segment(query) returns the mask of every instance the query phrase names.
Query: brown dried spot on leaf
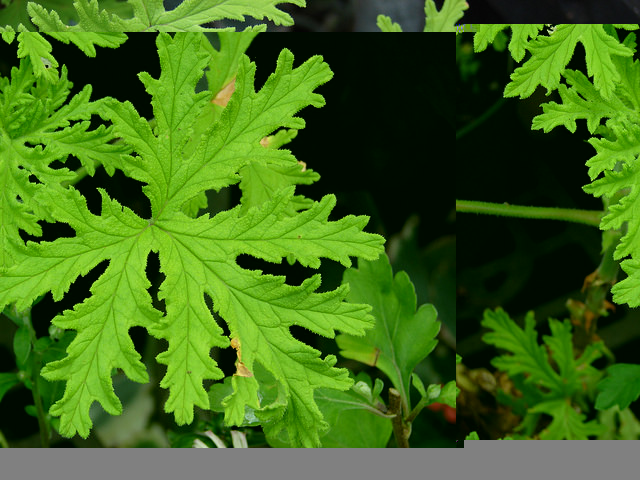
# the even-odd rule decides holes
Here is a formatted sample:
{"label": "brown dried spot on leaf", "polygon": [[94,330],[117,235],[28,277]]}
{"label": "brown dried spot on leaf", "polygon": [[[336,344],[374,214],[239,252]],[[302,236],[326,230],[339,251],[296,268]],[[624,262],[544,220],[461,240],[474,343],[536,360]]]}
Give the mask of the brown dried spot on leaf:
{"label": "brown dried spot on leaf", "polygon": [[253,375],[246,367],[243,362],[239,361],[238,361],[236,365],[236,371],[233,375],[244,377],[252,377]]}
{"label": "brown dried spot on leaf", "polygon": [[236,371],[233,375],[244,377],[252,377],[253,375],[251,371],[247,368],[241,360],[241,348],[240,341],[237,337],[231,338],[231,347],[237,351],[238,360],[236,363]]}
{"label": "brown dried spot on leaf", "polygon": [[236,78],[234,77],[229,83],[218,92],[216,96],[211,102],[218,105],[223,106],[221,107],[225,108],[235,90],[235,84]]}

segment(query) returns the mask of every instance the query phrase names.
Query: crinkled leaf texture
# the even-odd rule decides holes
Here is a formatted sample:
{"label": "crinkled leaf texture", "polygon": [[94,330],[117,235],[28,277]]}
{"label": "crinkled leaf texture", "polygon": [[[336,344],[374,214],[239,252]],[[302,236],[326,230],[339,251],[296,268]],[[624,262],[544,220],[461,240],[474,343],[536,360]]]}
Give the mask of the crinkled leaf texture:
{"label": "crinkled leaf texture", "polygon": [[[637,122],[640,117],[640,97],[637,90],[637,86],[640,81],[640,70],[637,62],[630,57],[613,56],[612,61],[619,79],[615,84],[615,93],[609,98],[605,98],[601,93],[582,72],[573,70],[565,70],[562,74],[569,86],[560,83],[558,90],[562,103],[550,102],[542,105],[544,113],[534,117],[532,129],[543,129],[545,133],[562,124],[572,133],[576,131],[576,119],[586,119],[589,133],[594,134],[600,126],[600,132],[606,130],[601,123],[604,118],[607,125],[629,121]],[[616,163],[603,159],[603,155],[598,155],[586,163],[590,167],[589,174],[592,180],[605,170]],[[635,34],[629,33],[621,44],[632,51],[636,50]],[[596,147],[597,141],[593,138],[590,143]]]}
{"label": "crinkled leaf texture", "polygon": [[[563,104],[552,102],[543,105],[543,114],[533,118],[533,128],[548,131],[563,124],[571,133],[576,130],[576,120],[585,119],[589,131],[593,134],[600,133],[602,138],[594,137],[588,140],[597,154],[586,162],[592,183],[584,187],[585,192],[608,199],[609,207],[600,224],[601,230],[618,229],[626,225],[626,230],[614,253],[614,259],[622,260],[621,267],[629,275],[612,287],[613,299],[617,304],[627,303],[633,307],[640,306],[640,216],[637,212],[640,206],[638,185],[640,180],[638,157],[640,149],[640,63],[631,57],[613,57],[614,74],[606,78],[616,87],[609,98],[605,98],[602,93],[583,73],[567,69],[563,74],[569,86],[560,85],[558,89]],[[630,32],[621,44],[630,51],[636,51],[636,35]]]}
{"label": "crinkled leaf texture", "polygon": [[[41,31],[54,32],[80,31],[89,32],[186,31],[214,31],[219,29],[200,27],[204,24],[222,19],[244,20],[246,14],[260,20],[266,17],[278,25],[292,25],[293,21],[290,15],[277,8],[279,4],[288,3],[303,7],[306,6],[305,0],[185,0],[173,10],[166,11],[162,0],[126,0],[130,10],[123,12],[121,6],[114,8],[111,4],[104,6],[96,0],[73,0],[78,19],[77,25],[69,26],[64,23],[55,10],[49,10],[33,2],[28,4],[28,11],[33,23],[39,27]],[[133,18],[124,19],[119,15],[133,11]]]}
{"label": "crinkled leaf texture", "polygon": [[[597,342],[589,345],[579,358],[575,359],[573,353],[571,325],[567,319],[563,322],[549,318],[550,336],[543,336],[544,345],[538,344],[533,312],[528,312],[525,318],[525,328],[521,328],[499,307],[494,311],[486,310],[481,325],[492,330],[483,336],[483,341],[487,343],[508,351],[511,355],[502,355],[494,358],[491,363],[498,369],[507,372],[511,377],[526,375],[525,384],[533,385],[540,390],[539,401],[529,409],[528,414],[547,413],[553,417],[553,421],[546,431],[542,432],[540,437],[552,439],[586,439],[588,435],[597,435],[601,429],[595,422],[584,423],[585,416],[575,411],[571,403],[572,397],[583,390],[583,382],[588,383],[601,374],[590,364],[602,355],[603,342]],[[557,366],[557,372],[551,364],[552,360]]]}
{"label": "crinkled leaf texture", "polygon": [[[154,131],[129,102],[103,99],[99,114],[113,122],[114,132],[132,146],[137,156],[121,155],[115,166],[131,177],[147,184],[142,188],[151,205],[152,217],[144,220],[100,190],[102,205],[101,215],[92,215],[78,190],[43,190],[39,197],[57,221],[68,223],[76,232],[75,237],[40,243],[28,242],[21,264],[0,275],[0,308],[14,301],[23,310],[40,294],[50,291],[58,301],[76,278],[108,259],[108,267],[91,288],[91,297],[52,320],[57,327],[78,331],[63,360],[49,363],[42,372],[48,380],[66,380],[65,395],[49,411],[59,417],[61,434],[88,436],[91,425],[88,408],[97,400],[110,414],[121,414],[122,406],[112,389],[111,370],[119,367],[132,381],[148,382],[148,374],[127,332],[134,326],[143,326],[151,335],[168,341],[168,349],[156,358],[168,368],[160,385],[170,391],[165,410],[174,413],[178,425],[192,422],[195,406],[209,408],[209,399],[202,381],[225,376],[210,355],[211,348],[231,345],[205,303],[205,294],[213,300],[213,308],[226,322],[242,363],[233,379],[234,393],[224,400],[228,423],[241,421],[246,406],[260,407],[255,369],[260,366],[277,380],[286,407],[269,416],[264,428],[275,433],[285,428],[294,446],[319,446],[319,432],[327,426],[313,398],[315,389],[322,387],[346,390],[353,384],[346,369],[334,368],[335,356],[320,357],[320,352],[293,338],[288,327],[297,325],[331,338],[337,329],[358,336],[373,324],[369,306],[343,302],[349,286],[317,294],[321,276],[313,275],[298,286],[287,286],[285,278],[243,269],[234,260],[242,253],[279,264],[284,256],[316,269],[322,256],[350,267],[350,255],[374,260],[383,250],[383,237],[362,231],[369,218],[349,216],[336,221],[327,221],[336,199],[330,194],[300,213],[284,214],[294,195],[295,185],[277,191],[269,201],[242,212],[241,205],[213,216],[192,218],[183,213],[183,206],[207,190],[217,190],[241,181],[240,169],[250,163],[279,166],[298,163],[289,151],[265,148],[259,142],[279,127],[302,129],[305,122],[294,115],[307,105],[322,106],[325,100],[312,90],[331,79],[332,72],[318,55],[293,69],[293,56],[287,49],[280,53],[276,70],[257,94],[253,86],[255,67],[244,54],[239,63],[235,91],[221,117],[196,138],[189,139],[204,108],[211,100],[211,92],[193,93],[210,56],[202,34],[159,34],[157,42],[162,72],[158,80],[143,72],[139,76],[151,97],[157,125]],[[165,276],[157,296],[166,302],[166,315],[153,307],[145,268],[150,251],[159,253],[161,271]]]}
{"label": "crinkled leaf texture", "polygon": [[[604,25],[590,25],[568,24],[557,25],[546,35],[539,35],[539,31],[543,29],[545,25],[482,25],[475,35],[474,42],[475,52],[483,51],[493,40],[498,32],[508,27],[512,27],[512,38],[508,47],[516,61],[522,60],[525,50],[531,51],[531,57],[511,75],[511,82],[505,87],[504,97],[519,96],[523,98],[529,97],[539,84],[547,88],[547,94],[559,86],[561,74],[571,59],[577,43],[582,43],[586,53],[587,74],[594,77],[594,85],[603,97],[609,99],[612,95],[619,75],[614,65],[615,56],[632,57],[634,51],[620,43],[606,31]],[[638,25],[615,25],[630,30],[637,29]]]}
{"label": "crinkled leaf texture", "polygon": [[[41,60],[36,57],[34,66],[29,56],[20,60],[20,66],[12,69],[10,78],[0,78],[0,272],[16,263],[22,254],[18,247],[24,244],[19,234],[19,228],[30,235],[41,236],[42,230],[38,220],[53,221],[47,208],[36,199],[43,190],[61,188],[59,183],[73,179],[77,176],[66,168],[50,169],[50,164],[56,161],[65,162],[69,154],[78,158],[90,174],[94,173],[95,163],[103,164],[110,175],[114,173],[113,164],[118,162],[121,155],[130,152],[131,148],[124,144],[116,145],[108,143],[115,138],[113,128],[101,126],[89,131],[91,115],[96,113],[99,104],[89,101],[92,87],[87,85],[73,97],[69,97],[72,84],[67,78],[67,68],[63,65],[60,77],[54,76],[50,82],[47,77],[37,75],[37,63],[42,67]],[[38,34],[23,34],[29,36]]]}

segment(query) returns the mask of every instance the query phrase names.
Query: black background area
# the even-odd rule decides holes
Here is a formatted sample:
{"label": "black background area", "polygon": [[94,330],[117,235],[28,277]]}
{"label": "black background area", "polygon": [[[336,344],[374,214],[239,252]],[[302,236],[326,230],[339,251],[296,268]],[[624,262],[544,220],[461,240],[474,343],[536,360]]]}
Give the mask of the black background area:
{"label": "black background area", "polygon": [[506,0],[469,0],[470,8],[466,11],[462,21],[466,23],[504,23],[508,21],[514,23],[618,23],[623,20],[627,22],[638,22],[640,18],[640,1],[636,0]]}

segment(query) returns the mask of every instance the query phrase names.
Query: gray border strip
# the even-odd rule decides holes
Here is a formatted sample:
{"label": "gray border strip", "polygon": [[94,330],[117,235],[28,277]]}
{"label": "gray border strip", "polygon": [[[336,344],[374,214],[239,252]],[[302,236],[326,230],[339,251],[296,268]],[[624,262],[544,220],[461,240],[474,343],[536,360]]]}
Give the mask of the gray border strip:
{"label": "gray border strip", "polygon": [[278,449],[59,449],[41,450],[37,449],[0,450],[0,478],[9,480],[38,479],[54,480],[151,479],[187,480],[234,479],[250,480],[287,479],[304,480],[323,479],[353,480],[358,479],[376,480],[427,479],[464,478],[457,475],[452,477],[452,466],[459,462],[463,451],[455,449],[318,449],[314,450]]}

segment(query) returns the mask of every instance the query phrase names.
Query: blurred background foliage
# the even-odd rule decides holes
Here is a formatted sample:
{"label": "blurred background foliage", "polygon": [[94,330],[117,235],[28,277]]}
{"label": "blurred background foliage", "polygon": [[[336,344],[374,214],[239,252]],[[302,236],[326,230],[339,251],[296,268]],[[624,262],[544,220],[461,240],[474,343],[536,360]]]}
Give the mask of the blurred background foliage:
{"label": "blurred background foliage", "polygon": [[640,22],[640,3],[636,0],[517,0],[471,0],[470,9],[465,13],[464,21],[470,23],[504,23],[508,21],[514,23],[615,23],[622,18],[630,22]]}
{"label": "blurred background foliage", "polygon": [[[573,135],[561,126],[548,133],[531,130],[532,118],[543,112],[539,104],[561,100],[555,91],[547,98],[544,88],[538,88],[532,96],[523,100],[517,98],[503,99],[502,94],[510,75],[517,66],[504,48],[504,41],[495,42],[497,47],[478,54],[473,53],[473,33],[464,33],[456,36],[457,85],[456,100],[456,148],[457,170],[456,197],[461,199],[525,205],[602,210],[601,201],[583,192],[582,187],[589,182],[585,162],[596,153],[586,141],[590,136],[583,121]],[[485,393],[496,386],[508,388],[504,375],[496,374],[489,361],[500,352],[480,340],[485,331],[480,325],[484,309],[500,306],[522,326],[525,312],[534,310],[539,336],[549,334],[547,317],[562,320],[569,317],[566,300],[584,301],[582,289],[585,278],[595,270],[600,262],[601,234],[599,229],[579,224],[555,221],[520,219],[463,213],[457,225],[460,236],[457,252],[457,324],[459,328],[458,351],[466,368],[475,370],[475,381]],[[640,330],[640,310],[616,305],[615,310],[598,322],[598,333],[614,354],[617,362],[636,363]],[[508,410],[495,403],[495,398],[486,398],[492,403],[493,433],[501,437],[515,422]],[[463,436],[471,431],[483,429],[458,411],[458,423]],[[584,50],[579,45],[568,68],[585,70]],[[602,369],[607,362],[603,357],[593,365]],[[640,412],[637,403],[631,406],[637,416]],[[488,430],[483,438],[494,438]]]}

